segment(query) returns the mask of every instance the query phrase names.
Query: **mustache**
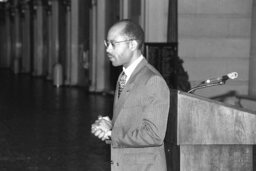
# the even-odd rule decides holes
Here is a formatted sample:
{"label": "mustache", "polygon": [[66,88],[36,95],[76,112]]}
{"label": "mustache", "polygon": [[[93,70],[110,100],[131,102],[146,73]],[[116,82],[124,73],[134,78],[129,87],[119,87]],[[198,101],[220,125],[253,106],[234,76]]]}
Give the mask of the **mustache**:
{"label": "mustache", "polygon": [[107,53],[107,56],[112,57],[114,56],[110,53]]}

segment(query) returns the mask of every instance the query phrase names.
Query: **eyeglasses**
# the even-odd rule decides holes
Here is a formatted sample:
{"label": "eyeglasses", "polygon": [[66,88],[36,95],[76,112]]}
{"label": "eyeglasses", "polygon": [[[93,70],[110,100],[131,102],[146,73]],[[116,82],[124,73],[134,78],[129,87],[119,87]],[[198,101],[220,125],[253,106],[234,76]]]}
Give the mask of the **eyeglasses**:
{"label": "eyeglasses", "polygon": [[104,40],[104,44],[106,48],[110,45],[113,47],[115,47],[116,44],[122,43],[134,40],[136,39],[127,39],[129,40],[117,41],[110,41]]}

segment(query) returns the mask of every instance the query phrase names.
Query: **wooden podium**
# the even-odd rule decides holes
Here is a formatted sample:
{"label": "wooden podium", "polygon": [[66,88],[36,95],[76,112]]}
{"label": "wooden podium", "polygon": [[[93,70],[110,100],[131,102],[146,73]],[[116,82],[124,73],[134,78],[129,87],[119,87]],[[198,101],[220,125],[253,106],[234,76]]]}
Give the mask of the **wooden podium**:
{"label": "wooden podium", "polygon": [[239,108],[216,101],[180,91],[171,90],[170,109],[168,124],[165,142],[167,163],[168,171],[253,171],[253,152],[254,154],[253,145],[256,144],[256,114],[248,110]]}

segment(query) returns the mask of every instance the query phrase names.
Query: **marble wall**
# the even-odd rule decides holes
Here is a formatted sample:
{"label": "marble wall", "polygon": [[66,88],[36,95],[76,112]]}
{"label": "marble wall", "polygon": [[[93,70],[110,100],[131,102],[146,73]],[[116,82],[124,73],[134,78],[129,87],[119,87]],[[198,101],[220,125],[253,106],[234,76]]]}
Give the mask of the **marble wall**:
{"label": "marble wall", "polygon": [[228,80],[225,85],[198,90],[195,93],[203,96],[210,97],[222,94],[232,90],[236,91],[241,94],[247,94],[248,92],[249,66],[251,26],[252,0],[246,0],[242,1],[238,0],[218,0],[214,1],[210,0],[196,0],[192,1],[178,0],[178,26],[179,48],[179,55],[184,61],[184,66],[189,74],[192,86],[206,79],[221,76],[234,71],[238,72],[239,76],[236,80]]}

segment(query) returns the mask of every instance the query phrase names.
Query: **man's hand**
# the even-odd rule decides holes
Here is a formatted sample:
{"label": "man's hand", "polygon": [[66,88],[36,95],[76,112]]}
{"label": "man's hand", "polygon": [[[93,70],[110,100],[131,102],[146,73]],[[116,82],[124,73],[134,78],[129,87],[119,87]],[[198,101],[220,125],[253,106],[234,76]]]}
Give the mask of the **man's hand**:
{"label": "man's hand", "polygon": [[97,120],[96,120],[94,124],[92,124],[91,130],[92,134],[93,134],[103,141],[109,139],[111,136],[112,123],[110,119],[108,118],[110,117],[103,117],[99,116]]}

